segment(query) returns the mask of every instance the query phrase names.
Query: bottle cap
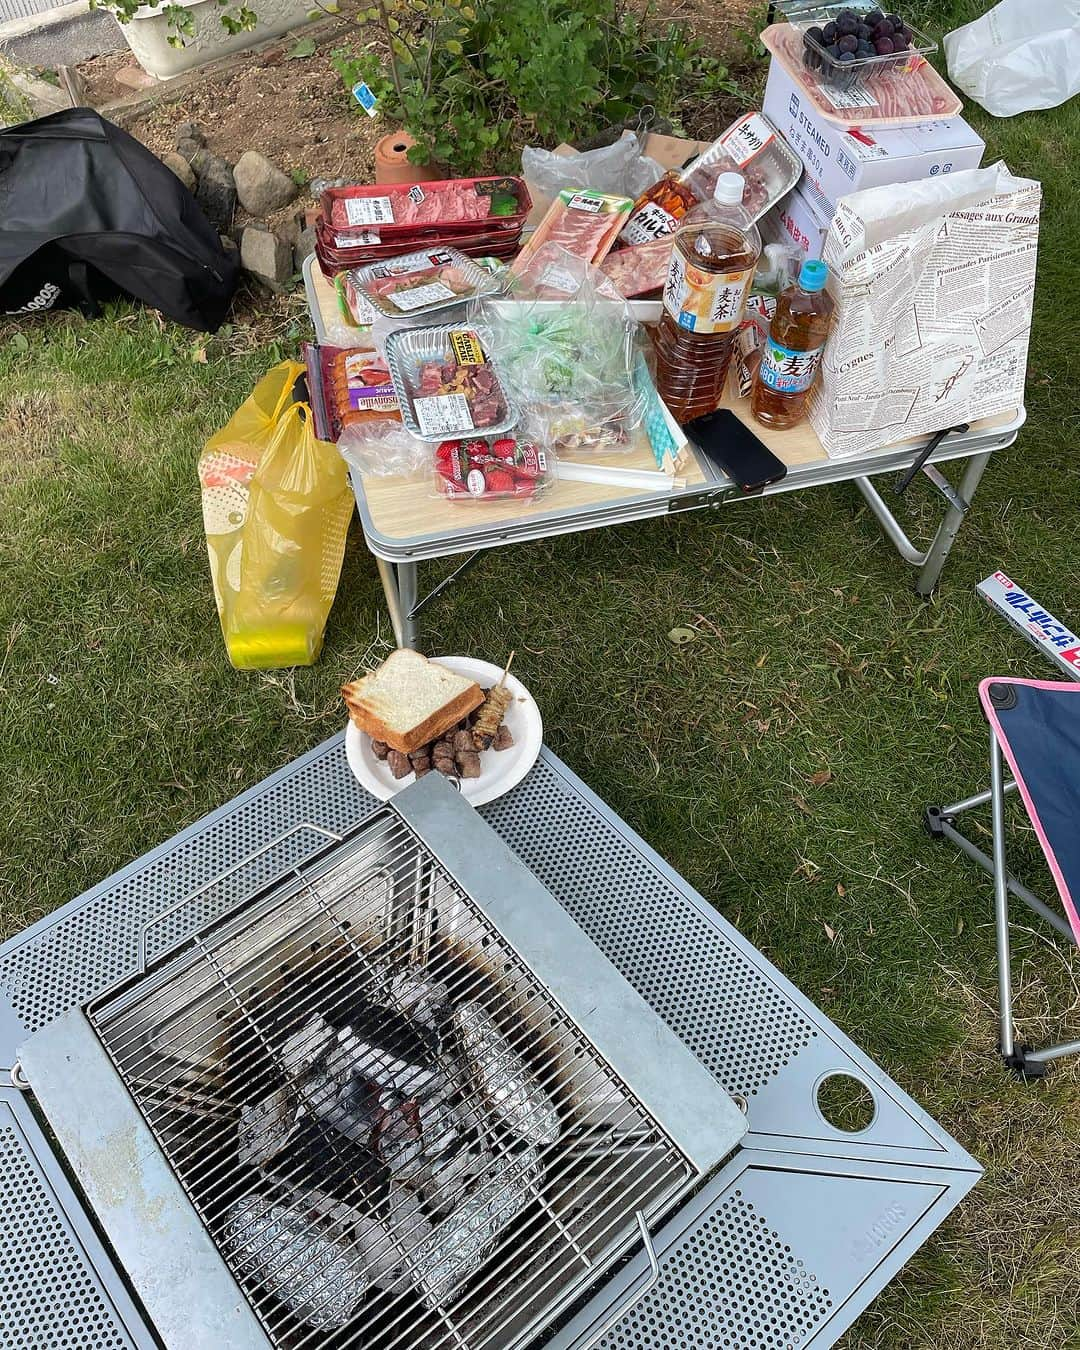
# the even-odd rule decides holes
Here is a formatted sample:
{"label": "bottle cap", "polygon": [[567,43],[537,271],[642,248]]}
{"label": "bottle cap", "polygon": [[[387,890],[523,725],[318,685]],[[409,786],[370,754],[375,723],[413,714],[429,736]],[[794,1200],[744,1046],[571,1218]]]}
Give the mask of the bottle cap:
{"label": "bottle cap", "polygon": [[799,277],[799,287],[805,291],[812,293],[823,290],[828,280],[829,270],[827,265],[821,260],[807,260],[802,265]]}
{"label": "bottle cap", "polygon": [[745,184],[743,176],[736,173],[729,172],[720,175],[716,182],[713,195],[715,203],[727,205],[737,205],[742,203]]}

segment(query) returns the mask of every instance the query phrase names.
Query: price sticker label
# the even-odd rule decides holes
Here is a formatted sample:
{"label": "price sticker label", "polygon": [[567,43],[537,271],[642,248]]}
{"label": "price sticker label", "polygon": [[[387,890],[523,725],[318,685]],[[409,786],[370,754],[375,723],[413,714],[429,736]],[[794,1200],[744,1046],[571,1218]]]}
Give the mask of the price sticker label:
{"label": "price sticker label", "polygon": [[595,195],[580,192],[574,194],[567,203],[567,208],[584,211],[594,214],[600,213],[604,207],[604,202],[602,198]]}
{"label": "price sticker label", "polygon": [[389,196],[380,197],[361,197],[347,198],[345,202],[346,220],[349,225],[369,225],[392,224],[394,220],[393,204]]}
{"label": "price sticker label", "polygon": [[409,287],[387,296],[391,303],[400,311],[407,312],[423,308],[429,305],[439,304],[455,299],[455,293],[448,287],[437,281],[423,285]]}
{"label": "price sticker label", "polygon": [[420,397],[414,400],[414,412],[423,436],[444,436],[473,429],[473,422],[467,398],[463,393]]}

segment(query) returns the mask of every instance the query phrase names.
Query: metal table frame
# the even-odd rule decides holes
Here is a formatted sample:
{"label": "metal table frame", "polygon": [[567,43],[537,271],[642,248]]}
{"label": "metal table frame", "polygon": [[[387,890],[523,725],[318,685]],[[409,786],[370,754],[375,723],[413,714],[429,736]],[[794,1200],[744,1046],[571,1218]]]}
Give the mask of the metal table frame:
{"label": "metal table frame", "polygon": [[[855,457],[793,466],[785,478],[752,498],[698,456],[705,482],[673,493],[628,495],[592,510],[536,511],[516,521],[415,537],[404,542],[381,534],[374,524],[360,483],[356,493],[365,540],[375,556],[398,647],[422,647],[419,614],[431,601],[475,564],[483,550],[565,534],[677,514],[689,510],[714,508],[837,483],[854,482],[902,559],[918,570],[915,591],[928,597],[933,591],[992,454],[1014,442],[1027,414],[1021,409],[1014,420],[999,428],[977,429],[949,437],[932,454],[922,470],[945,500],[945,511],[929,548],[920,549],[910,538],[872,478],[903,473],[919,459],[922,447],[916,443]],[[419,593],[419,564],[432,559],[463,554],[466,559],[424,598]],[[935,465],[948,460],[966,460],[959,487],[955,489]]]}
{"label": "metal table frame", "polygon": [[[961,1147],[556,758],[546,750],[523,784],[481,813],[624,975],[746,1110],[750,1133],[722,1169],[654,1235],[656,1268],[643,1251],[556,1333],[549,1350],[629,1350],[680,1345],[821,1350],[832,1345],[976,1182],[981,1168]],[[157,1344],[87,1215],[27,1098],[10,1079],[17,1048],[29,1034],[84,1003],[136,968],[148,932],[157,951],[174,947],[311,850],[310,829],[345,832],[379,807],[352,778],[339,734],[0,946],[0,1167],[6,1199],[0,1210],[0,1347],[65,1344],[73,1350],[120,1350]],[[818,1087],[836,1074],[854,1078],[872,1094],[875,1112],[866,1129],[850,1134],[831,1126],[818,1108]]]}

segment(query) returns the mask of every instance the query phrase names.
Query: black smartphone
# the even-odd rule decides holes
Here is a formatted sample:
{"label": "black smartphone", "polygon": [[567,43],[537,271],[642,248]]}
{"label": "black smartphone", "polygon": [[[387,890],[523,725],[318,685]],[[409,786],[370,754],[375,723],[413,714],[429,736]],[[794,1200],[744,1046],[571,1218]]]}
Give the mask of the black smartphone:
{"label": "black smartphone", "polygon": [[781,480],[787,474],[787,468],[730,409],[720,409],[688,422],[683,428],[694,444],[713,465],[737,483],[745,493],[761,492],[766,486]]}

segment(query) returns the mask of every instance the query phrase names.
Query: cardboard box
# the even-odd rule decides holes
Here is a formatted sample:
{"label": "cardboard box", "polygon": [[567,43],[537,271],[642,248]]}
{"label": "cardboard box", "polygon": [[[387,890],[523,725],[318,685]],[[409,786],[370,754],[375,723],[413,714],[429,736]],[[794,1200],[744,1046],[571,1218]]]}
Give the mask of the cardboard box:
{"label": "cardboard box", "polygon": [[801,182],[768,212],[761,224],[761,232],[767,242],[793,243],[807,257],[820,259],[833,213],[823,214],[818,195],[805,193]]}
{"label": "cardboard box", "polygon": [[885,184],[909,182],[951,172],[979,167],[985,147],[983,141],[962,118],[853,133],[819,115],[801,88],[775,59],[770,64],[763,110],[802,160],[805,171],[800,187],[805,195],[817,198],[817,214],[831,219],[838,199],[847,193]]}

